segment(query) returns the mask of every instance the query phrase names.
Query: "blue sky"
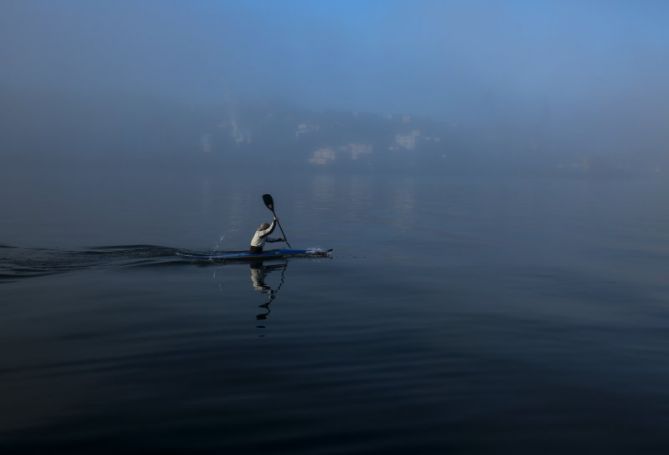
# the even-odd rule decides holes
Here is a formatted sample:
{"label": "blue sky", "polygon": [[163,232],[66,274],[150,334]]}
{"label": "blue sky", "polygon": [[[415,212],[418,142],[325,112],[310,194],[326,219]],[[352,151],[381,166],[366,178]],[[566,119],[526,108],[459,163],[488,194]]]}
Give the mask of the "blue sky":
{"label": "blue sky", "polygon": [[115,90],[163,96],[195,103],[216,103],[233,100],[276,98],[317,109],[330,108],[379,112],[409,112],[451,119],[472,116],[507,105],[532,110],[548,105],[556,111],[605,105],[615,109],[629,108],[615,103],[628,96],[649,109],[666,110],[669,69],[669,8],[664,1],[336,1],[121,1],[69,0],[52,1],[6,0],[0,3],[0,57],[4,63],[0,81],[4,86],[36,86],[88,92]]}

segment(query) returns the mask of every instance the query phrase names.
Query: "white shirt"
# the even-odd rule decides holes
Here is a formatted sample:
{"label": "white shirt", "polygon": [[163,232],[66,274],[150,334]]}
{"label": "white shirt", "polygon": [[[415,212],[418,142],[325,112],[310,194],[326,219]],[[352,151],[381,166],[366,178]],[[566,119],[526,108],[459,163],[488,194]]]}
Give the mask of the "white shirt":
{"label": "white shirt", "polygon": [[261,247],[265,244],[267,236],[272,233],[275,228],[276,222],[274,219],[271,224],[268,228],[263,230],[259,229],[256,231],[251,241],[251,246],[257,247]]}

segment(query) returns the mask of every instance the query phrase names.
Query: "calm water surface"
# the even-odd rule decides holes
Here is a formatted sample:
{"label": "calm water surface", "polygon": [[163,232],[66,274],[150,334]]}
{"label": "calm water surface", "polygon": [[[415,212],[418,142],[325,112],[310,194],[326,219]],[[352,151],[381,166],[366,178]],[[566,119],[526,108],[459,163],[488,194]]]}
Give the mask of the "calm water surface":
{"label": "calm water surface", "polygon": [[[0,445],[4,452],[42,450],[49,453],[200,451],[218,453],[667,453],[669,438],[669,183],[657,180],[536,179],[450,179],[379,176],[294,175],[287,179],[155,172],[114,175],[92,171],[81,175],[47,172],[4,175],[0,182]],[[271,217],[259,198],[264,191],[274,194],[278,212],[293,246],[335,248],[332,259],[301,259],[263,264],[264,286],[259,286],[248,264],[195,264],[176,257],[178,249],[237,249],[245,247],[256,225]]]}

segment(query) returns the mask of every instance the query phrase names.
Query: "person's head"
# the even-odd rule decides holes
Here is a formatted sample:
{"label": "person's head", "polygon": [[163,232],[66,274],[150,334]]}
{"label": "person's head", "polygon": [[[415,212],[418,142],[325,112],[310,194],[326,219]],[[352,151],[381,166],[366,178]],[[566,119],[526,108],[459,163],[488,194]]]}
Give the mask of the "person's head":
{"label": "person's head", "polygon": [[270,224],[268,223],[262,223],[258,228],[258,230],[264,230],[270,227]]}

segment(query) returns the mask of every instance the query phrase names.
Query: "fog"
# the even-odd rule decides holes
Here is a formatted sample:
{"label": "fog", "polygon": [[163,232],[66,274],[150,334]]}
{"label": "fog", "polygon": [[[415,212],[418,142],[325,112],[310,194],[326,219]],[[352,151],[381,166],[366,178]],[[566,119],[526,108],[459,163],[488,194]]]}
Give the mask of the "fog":
{"label": "fog", "polygon": [[304,168],[376,171],[394,168],[455,173],[483,171],[553,173],[656,174],[666,172],[669,106],[669,7],[665,2],[579,1],[349,1],[333,2],[37,1],[4,0],[0,5],[0,154],[4,166],[55,164],[120,164],[141,161],[193,166],[287,164]]}

